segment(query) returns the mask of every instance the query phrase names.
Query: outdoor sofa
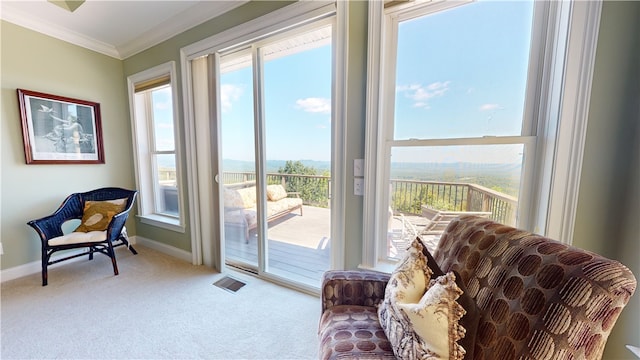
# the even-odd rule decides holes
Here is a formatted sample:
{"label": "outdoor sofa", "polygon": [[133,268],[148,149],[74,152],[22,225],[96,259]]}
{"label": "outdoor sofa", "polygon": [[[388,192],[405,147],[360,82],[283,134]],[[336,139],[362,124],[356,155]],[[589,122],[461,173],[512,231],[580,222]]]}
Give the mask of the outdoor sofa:
{"label": "outdoor sofa", "polygon": [[[224,193],[224,211],[225,229],[230,230],[234,228],[240,229],[247,243],[249,240],[249,231],[257,227],[256,187],[254,181],[238,185],[230,186],[225,186]],[[286,192],[284,186],[279,184],[267,185],[267,202],[266,206],[268,222],[281,218],[295,211],[299,210],[301,217],[303,214],[303,201],[296,192]]]}

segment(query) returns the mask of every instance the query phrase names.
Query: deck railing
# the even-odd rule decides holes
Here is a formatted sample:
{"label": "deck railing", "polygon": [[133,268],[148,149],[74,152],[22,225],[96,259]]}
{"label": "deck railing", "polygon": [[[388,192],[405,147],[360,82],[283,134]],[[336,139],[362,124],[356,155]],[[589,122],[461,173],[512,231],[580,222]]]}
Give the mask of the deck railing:
{"label": "deck railing", "polygon": [[[421,206],[426,205],[438,210],[491,212],[491,219],[506,224],[515,224],[518,199],[514,197],[476,184],[438,181],[424,181],[391,179],[391,206],[394,212],[409,215],[422,215]],[[267,184],[282,184],[288,192],[298,192],[306,205],[322,207],[329,207],[330,191],[330,176],[267,173]],[[223,172],[223,183],[228,184],[255,181],[255,173],[249,172]]]}
{"label": "deck railing", "polygon": [[391,179],[391,206],[395,213],[418,215],[422,213],[421,206],[426,205],[438,210],[461,211],[474,211],[491,212],[490,219],[506,224],[515,224],[515,220],[517,208],[517,198],[479,185],[466,183],[450,182],[425,181]]}
{"label": "deck railing", "polygon": [[[297,192],[303,200],[304,204],[314,206],[328,208],[331,196],[330,191],[330,176],[314,175],[282,174],[280,173],[267,173],[267,184],[281,184],[287,192]],[[223,184],[229,184],[255,182],[255,173],[245,172],[223,172]]]}

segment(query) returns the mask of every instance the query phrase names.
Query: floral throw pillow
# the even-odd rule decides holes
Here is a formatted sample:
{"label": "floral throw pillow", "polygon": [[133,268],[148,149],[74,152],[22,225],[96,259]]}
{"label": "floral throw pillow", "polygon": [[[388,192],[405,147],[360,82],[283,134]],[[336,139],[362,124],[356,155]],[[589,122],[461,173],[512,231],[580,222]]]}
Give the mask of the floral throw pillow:
{"label": "floral throw pillow", "polygon": [[419,340],[415,345],[417,354],[422,358],[423,354],[434,359],[463,359],[466,351],[458,344],[459,340],[465,336],[465,329],[458,323],[465,312],[464,308],[456,301],[462,293],[456,284],[454,272],[450,272],[431,281],[430,287],[417,304],[413,303],[407,304],[400,303],[396,305],[403,313],[409,321],[412,330],[416,333]]}
{"label": "floral throw pillow", "polygon": [[106,230],[113,217],[124,210],[126,206],[127,198],[119,199],[104,201],[86,201],[84,207],[83,216],[80,225],[73,232],[79,232],[102,231]]}
{"label": "floral throw pillow", "polygon": [[457,343],[464,336],[465,330],[459,323],[460,318],[464,315],[465,311],[456,301],[462,292],[456,284],[454,273],[449,273],[432,280],[432,271],[427,265],[427,260],[423,252],[423,245],[417,238],[411,244],[404,259],[392,273],[385,292],[385,298],[378,308],[379,320],[396,356],[401,359],[464,359],[465,350]]}

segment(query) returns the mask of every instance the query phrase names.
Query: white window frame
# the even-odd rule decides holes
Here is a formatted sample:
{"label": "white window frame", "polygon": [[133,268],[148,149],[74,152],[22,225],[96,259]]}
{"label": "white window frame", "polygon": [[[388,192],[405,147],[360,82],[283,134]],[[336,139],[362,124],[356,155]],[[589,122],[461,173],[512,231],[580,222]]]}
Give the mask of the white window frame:
{"label": "white window frame", "polygon": [[[181,181],[180,146],[177,123],[178,115],[178,103],[175,61],[171,61],[127,77],[132,131],[132,143],[133,147],[136,183],[140,196],[137,204],[138,212],[137,216],[141,222],[158,227],[178,232],[185,233],[184,208]],[[168,75],[170,80],[169,85],[172,90],[174,141],[175,147],[174,151],[156,151],[153,147],[153,118],[145,115],[140,116],[137,111],[135,85],[144,82],[159,78]],[[159,190],[156,185],[158,183],[155,178],[157,173],[154,168],[153,154],[176,154],[176,182],[178,197],[178,216],[173,216],[156,212]],[[143,111],[147,113],[152,111],[148,108]]]}
{"label": "white window frame", "polygon": [[[600,1],[582,3],[572,2],[536,2],[529,76],[522,133],[525,138],[526,153],[533,151],[534,155],[525,160],[519,209],[519,226],[571,244],[584,144],[590,91],[601,6]],[[386,172],[388,123],[382,120],[390,111],[393,116],[393,102],[384,102],[385,89],[395,84],[383,74],[395,74],[395,49],[397,41],[389,41],[398,35],[391,22],[406,10],[406,6],[397,7],[394,13],[385,12],[383,2],[369,2],[369,38],[365,159],[365,187],[363,233],[363,254],[361,267],[388,271],[394,265],[383,259],[384,250],[381,239],[386,239],[386,210],[383,199],[388,199],[388,187],[383,179]],[[466,3],[457,1],[423,5],[422,11],[437,10]],[[486,143],[484,139],[456,139],[467,144],[471,141],[480,144]],[[451,141],[432,140],[425,143],[450,145]],[[391,63],[383,57],[389,53],[393,54]],[[509,137],[502,137],[497,140],[510,142]],[[384,43],[391,44],[392,49],[384,49]]]}

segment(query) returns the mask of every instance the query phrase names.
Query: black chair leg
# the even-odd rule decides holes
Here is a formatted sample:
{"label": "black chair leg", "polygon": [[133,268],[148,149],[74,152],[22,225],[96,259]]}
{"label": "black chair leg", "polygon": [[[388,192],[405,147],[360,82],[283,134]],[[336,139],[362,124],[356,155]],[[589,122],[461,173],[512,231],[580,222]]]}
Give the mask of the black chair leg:
{"label": "black chair leg", "polygon": [[134,247],[129,244],[127,244],[128,249],[135,255],[137,255],[138,254],[136,250],[135,251]]}
{"label": "black chair leg", "polygon": [[115,252],[112,246],[109,246],[107,249],[108,254],[111,259],[114,271],[114,275],[119,275],[115,253]]}
{"label": "black chair leg", "polygon": [[48,263],[48,257],[43,255],[42,260],[42,286],[47,286],[48,282],[48,268],[47,270]]}
{"label": "black chair leg", "polygon": [[127,248],[135,255],[137,255],[138,254],[134,247],[130,244],[127,237],[123,235],[122,234],[119,238],[119,239],[121,242],[121,244],[116,245],[118,246],[122,245],[127,246]]}

